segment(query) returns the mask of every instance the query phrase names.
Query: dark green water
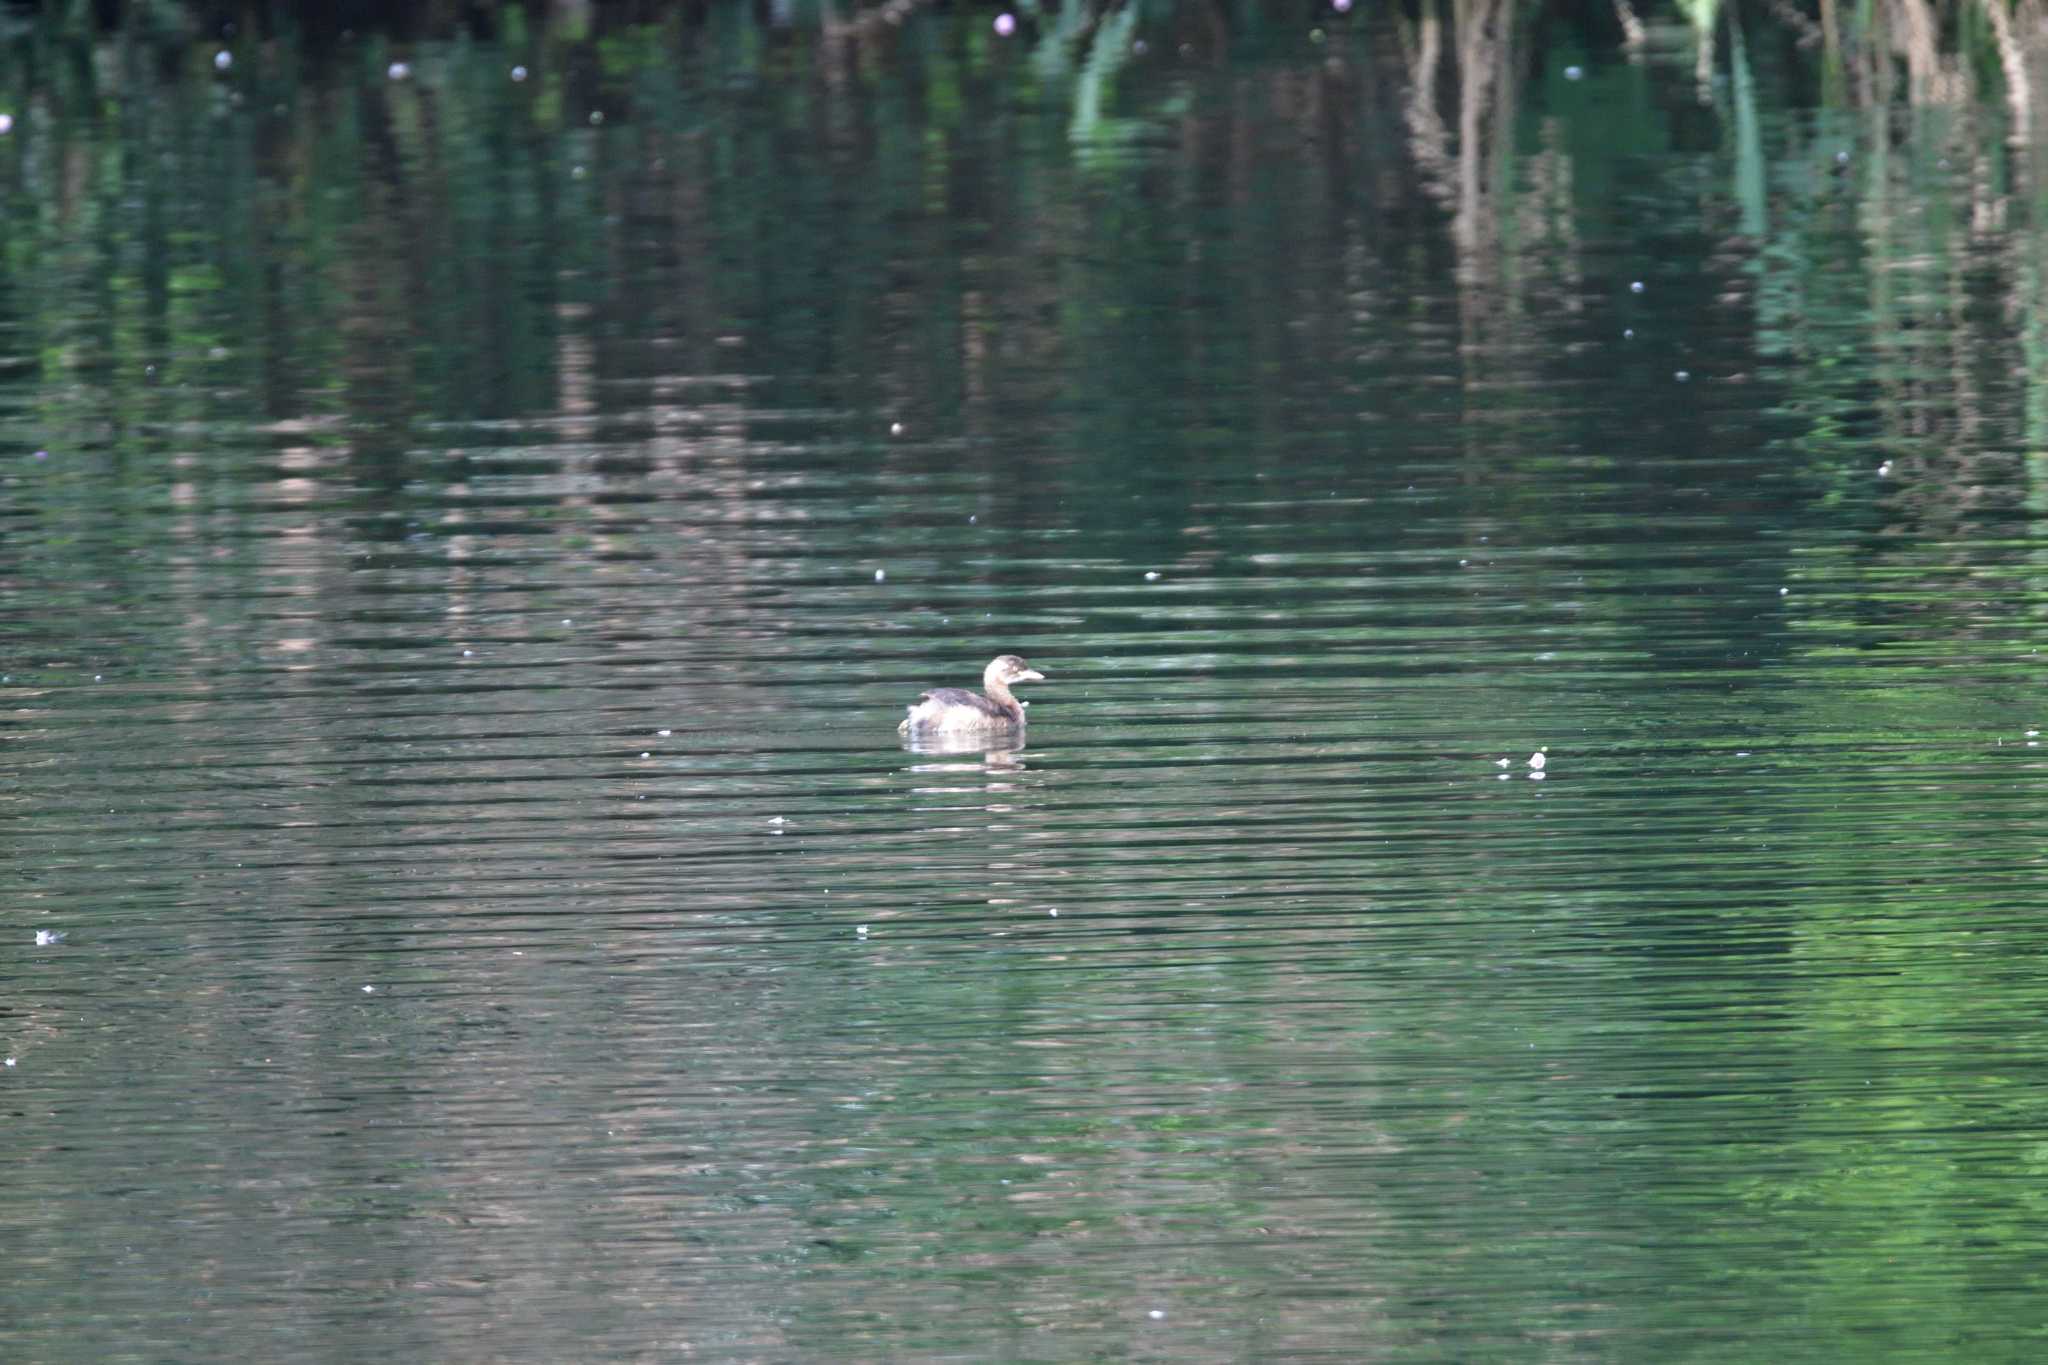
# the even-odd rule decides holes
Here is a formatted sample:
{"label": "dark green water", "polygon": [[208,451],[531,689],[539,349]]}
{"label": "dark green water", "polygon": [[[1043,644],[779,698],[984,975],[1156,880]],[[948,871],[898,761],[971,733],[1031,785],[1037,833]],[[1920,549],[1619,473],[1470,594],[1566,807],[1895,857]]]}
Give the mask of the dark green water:
{"label": "dark green water", "polygon": [[[1489,136],[1474,201],[1414,110],[1401,33],[1375,22],[1130,28],[1106,65],[1046,28],[1001,43],[973,11],[831,34],[715,10],[702,24],[504,30],[420,44],[217,41],[17,25],[0,50],[0,924],[1,1356],[18,1361],[284,1359],[2033,1360],[2048,1333],[2048,756],[2039,748],[2048,570],[2040,188],[1991,110],[1824,108],[1756,35],[1700,104],[1689,50],[1531,49]],[[894,734],[902,704],[1011,650],[1043,668],[1026,740],[986,752],[919,752]]]}

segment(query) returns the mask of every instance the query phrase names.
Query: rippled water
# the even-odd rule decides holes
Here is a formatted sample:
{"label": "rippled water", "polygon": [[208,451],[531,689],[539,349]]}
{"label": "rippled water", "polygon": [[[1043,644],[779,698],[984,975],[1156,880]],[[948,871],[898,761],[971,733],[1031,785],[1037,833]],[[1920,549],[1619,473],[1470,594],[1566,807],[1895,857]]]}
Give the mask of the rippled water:
{"label": "rippled water", "polygon": [[[8,1147],[2,1343],[11,1359],[1482,1359],[2031,1358],[2048,1249],[2042,810],[2043,468],[2026,449],[2033,376],[1983,309],[2024,229],[1961,280],[1841,206],[1825,118],[1773,115],[1774,204],[1825,268],[1790,312],[1776,264],[1694,224],[1726,154],[1711,145],[1578,149],[1593,188],[1567,244],[1454,253],[1438,211],[1375,140],[1374,45],[1130,73],[1135,128],[1097,143],[993,58],[890,49],[878,101],[834,143],[799,79],[671,108],[656,77],[536,75],[533,107],[500,90],[507,49],[427,51],[398,94],[381,61],[225,109],[216,76],[166,75],[153,130],[26,117],[4,149],[18,244],[0,295],[0,1044]],[[1008,650],[1044,669],[1021,740],[949,751],[898,740],[901,706]],[[59,157],[110,167],[100,200],[54,203]],[[892,105],[947,78],[973,118]],[[1646,100],[1643,72],[1615,66],[1586,98]]]}

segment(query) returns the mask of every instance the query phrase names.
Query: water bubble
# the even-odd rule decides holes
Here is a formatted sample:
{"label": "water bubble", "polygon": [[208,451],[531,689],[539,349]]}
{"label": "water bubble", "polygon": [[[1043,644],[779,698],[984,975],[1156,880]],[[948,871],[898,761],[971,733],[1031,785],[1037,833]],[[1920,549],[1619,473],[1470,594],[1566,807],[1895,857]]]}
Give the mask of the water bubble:
{"label": "water bubble", "polygon": [[1017,25],[1016,17],[1007,11],[998,15],[993,22],[993,30],[999,38],[1008,38],[1014,35]]}

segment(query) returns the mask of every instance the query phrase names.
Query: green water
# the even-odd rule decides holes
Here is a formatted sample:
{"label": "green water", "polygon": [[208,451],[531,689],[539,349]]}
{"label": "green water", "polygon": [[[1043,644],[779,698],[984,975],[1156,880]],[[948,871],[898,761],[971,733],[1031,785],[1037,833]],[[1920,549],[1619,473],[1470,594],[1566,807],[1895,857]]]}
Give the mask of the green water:
{"label": "green water", "polygon": [[[2048,1328],[2048,886],[2042,658],[2048,600],[2038,173],[1994,106],[1856,106],[1752,29],[1704,93],[1668,32],[1635,61],[1593,32],[1523,28],[1478,149],[1461,149],[1453,71],[1417,113],[1416,29],[1389,16],[1123,12],[1085,36],[1050,9],[1005,41],[972,9],[839,27],[715,6],[696,14],[513,16],[466,35],[208,35],[17,16],[0,45],[0,740],[0,1109],[8,1139],[0,1355],[18,1361],[282,1359],[2034,1360]],[[898,741],[901,707],[1005,651],[1042,667],[1026,732],[950,753]]]}

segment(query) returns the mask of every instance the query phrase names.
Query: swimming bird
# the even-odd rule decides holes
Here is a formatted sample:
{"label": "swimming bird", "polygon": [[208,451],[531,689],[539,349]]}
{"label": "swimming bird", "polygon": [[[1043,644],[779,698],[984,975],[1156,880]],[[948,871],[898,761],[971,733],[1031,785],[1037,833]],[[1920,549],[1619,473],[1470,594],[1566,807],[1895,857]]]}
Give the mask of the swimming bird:
{"label": "swimming bird", "polygon": [[1014,654],[999,655],[988,664],[983,675],[984,695],[960,688],[941,688],[923,692],[899,726],[899,734],[941,734],[1021,728],[1025,723],[1024,707],[1009,690],[1012,683],[1043,680],[1045,676]]}

